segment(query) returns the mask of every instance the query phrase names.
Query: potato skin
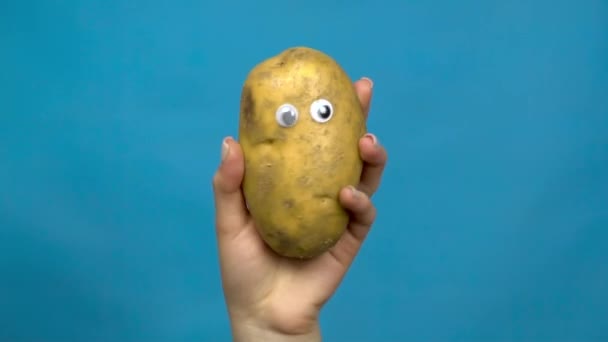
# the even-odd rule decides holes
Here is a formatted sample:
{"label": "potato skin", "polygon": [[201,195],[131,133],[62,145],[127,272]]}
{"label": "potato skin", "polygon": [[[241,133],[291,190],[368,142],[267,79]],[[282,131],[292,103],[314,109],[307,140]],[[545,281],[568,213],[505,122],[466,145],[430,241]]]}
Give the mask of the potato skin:
{"label": "potato skin", "polygon": [[[339,192],[345,186],[358,184],[362,169],[358,143],[366,131],[365,119],[352,81],[341,67],[329,56],[317,50],[306,47],[293,47],[267,59],[254,67],[248,75],[242,88],[239,125],[239,138],[245,158],[245,170],[243,189],[247,205],[259,233],[267,245],[278,254],[285,257],[304,259],[316,257],[335,245],[347,227],[349,216],[339,203]],[[311,104],[319,98],[329,100],[333,107],[333,115],[329,121],[322,123],[315,121],[310,113]],[[293,105],[298,110],[298,118],[295,126],[283,127],[278,124],[275,113],[280,106],[286,103]]]}

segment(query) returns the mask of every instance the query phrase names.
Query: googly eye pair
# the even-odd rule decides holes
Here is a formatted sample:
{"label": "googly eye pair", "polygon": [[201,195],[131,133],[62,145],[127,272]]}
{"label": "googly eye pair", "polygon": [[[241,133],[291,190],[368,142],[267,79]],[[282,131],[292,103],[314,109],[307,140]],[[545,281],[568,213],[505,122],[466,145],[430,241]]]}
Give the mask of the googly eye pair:
{"label": "googly eye pair", "polygon": [[[319,123],[327,123],[333,116],[334,111],[331,103],[323,98],[315,101],[310,105],[309,112],[313,120]],[[299,117],[299,113],[296,107],[291,104],[287,103],[279,107],[276,112],[276,120],[279,125],[283,127],[293,127],[297,122]]]}

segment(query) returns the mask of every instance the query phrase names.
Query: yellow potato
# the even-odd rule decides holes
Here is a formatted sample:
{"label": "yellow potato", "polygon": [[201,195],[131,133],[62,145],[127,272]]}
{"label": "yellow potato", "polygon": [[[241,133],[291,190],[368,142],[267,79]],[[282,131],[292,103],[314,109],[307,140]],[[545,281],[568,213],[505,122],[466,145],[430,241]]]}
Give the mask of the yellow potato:
{"label": "yellow potato", "polygon": [[347,185],[357,185],[361,175],[362,161],[359,154],[358,141],[366,132],[364,115],[352,82],[343,69],[329,56],[319,51],[304,47],[294,47],[286,50],[260,63],[251,70],[242,88],[239,129],[239,138],[245,158],[245,171],[243,189],[249,211],[262,238],[271,249],[282,256],[302,259],[315,257],[325,252],[336,243],[345,231],[349,218],[348,214],[339,202],[339,191]]}

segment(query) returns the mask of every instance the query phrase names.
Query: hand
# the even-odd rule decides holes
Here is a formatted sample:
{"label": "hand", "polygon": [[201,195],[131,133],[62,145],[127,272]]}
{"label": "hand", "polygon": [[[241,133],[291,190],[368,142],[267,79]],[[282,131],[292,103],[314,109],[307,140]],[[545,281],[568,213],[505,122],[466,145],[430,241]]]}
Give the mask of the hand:
{"label": "hand", "polygon": [[[224,139],[222,153],[222,161],[213,179],[216,210],[216,225],[222,282],[235,341],[242,340],[252,341],[261,340],[267,341],[280,340],[315,341],[320,339],[318,320],[319,311],[336,290],[359,250],[375,218],[376,210],[369,199],[378,188],[387,158],[387,153],[372,134],[368,134],[359,141],[360,154],[364,162],[360,184],[353,184],[358,190],[352,191],[351,187],[343,188],[339,195],[340,203],[352,214],[348,228],[335,246],[326,253],[314,259],[301,261],[280,257],[267,247],[257,232],[246,206],[241,188],[244,171],[244,158],[239,144],[231,138]],[[372,93],[372,82],[366,78],[354,83],[366,118],[369,112]]]}

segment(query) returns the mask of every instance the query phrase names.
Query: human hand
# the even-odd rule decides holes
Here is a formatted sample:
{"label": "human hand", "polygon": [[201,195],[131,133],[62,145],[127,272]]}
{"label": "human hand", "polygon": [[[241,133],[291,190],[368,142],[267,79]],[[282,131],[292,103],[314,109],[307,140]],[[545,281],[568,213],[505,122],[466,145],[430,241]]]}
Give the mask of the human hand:
{"label": "human hand", "polygon": [[[216,212],[216,230],[223,287],[235,341],[292,341],[320,341],[319,311],[334,293],[357,254],[375,218],[376,210],[370,199],[378,188],[387,158],[387,152],[377,141],[375,136],[368,134],[359,140],[360,155],[365,163],[359,184],[353,184],[357,190],[347,187],[341,190],[339,199],[343,207],[349,211],[351,218],[347,230],[333,248],[317,258],[306,260],[288,259],[275,254],[262,240],[246,207],[241,187],[244,174],[244,159],[240,144],[231,138],[225,139],[222,148],[222,161],[213,178]],[[366,119],[368,114],[372,95],[372,82],[366,78],[354,83]]]}

